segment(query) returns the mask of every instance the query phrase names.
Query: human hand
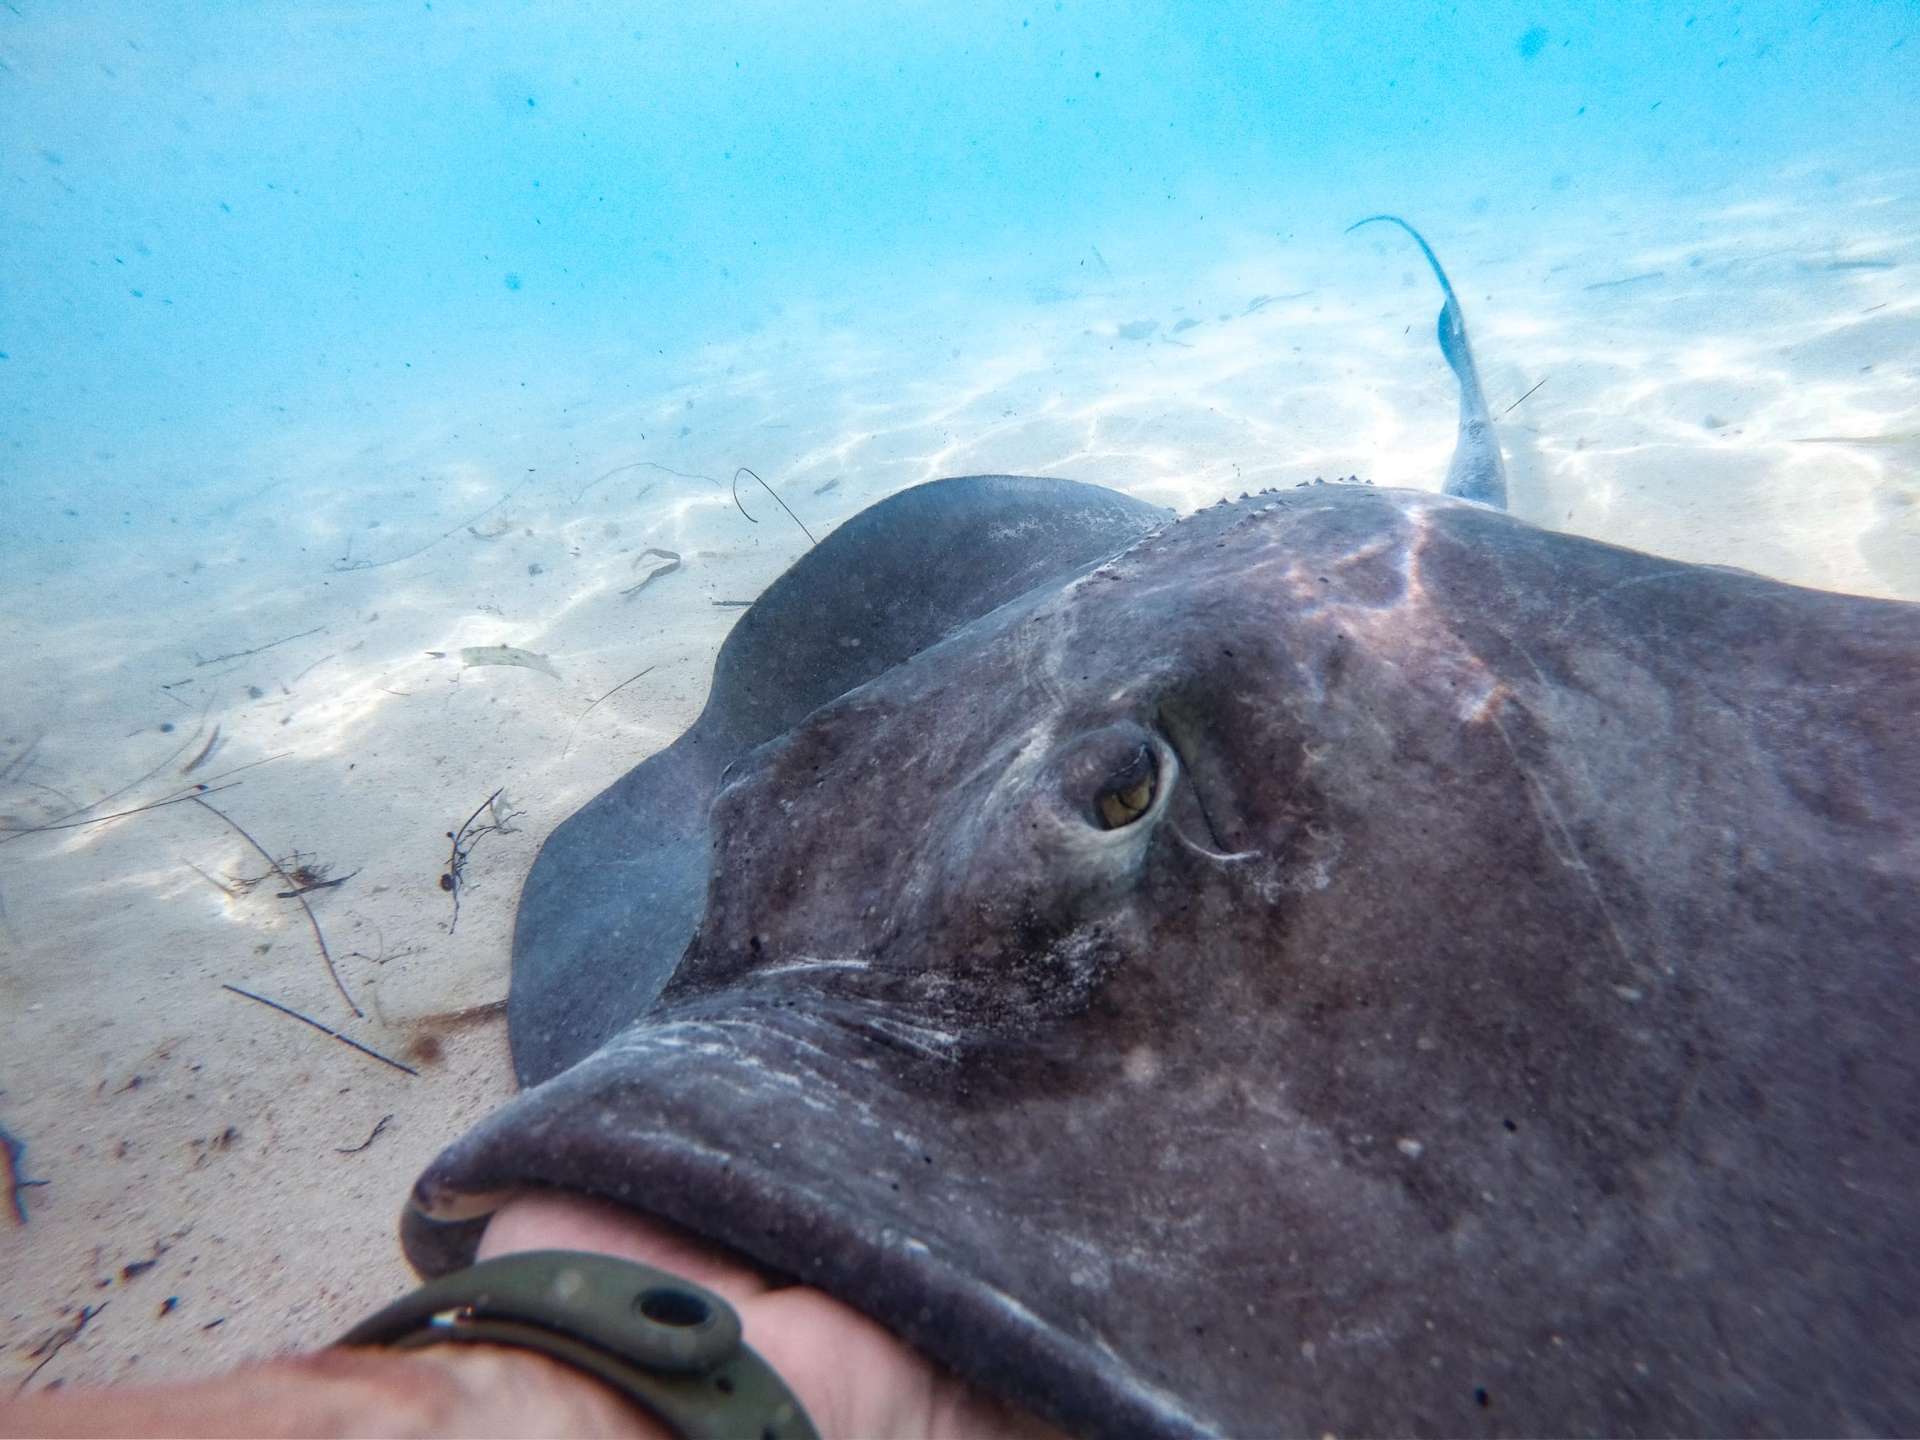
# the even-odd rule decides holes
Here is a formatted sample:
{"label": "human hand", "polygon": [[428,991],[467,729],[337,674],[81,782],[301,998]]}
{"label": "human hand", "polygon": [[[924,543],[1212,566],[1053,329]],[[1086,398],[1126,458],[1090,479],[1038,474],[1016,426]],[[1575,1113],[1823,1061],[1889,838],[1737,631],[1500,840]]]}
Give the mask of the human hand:
{"label": "human hand", "polygon": [[[460,1344],[401,1350],[333,1348],[256,1363],[221,1377],[175,1384],[42,1391],[0,1402],[0,1436],[487,1436],[551,1435],[662,1437],[667,1433],[612,1388],[541,1354],[488,1344]],[[853,1309],[812,1288],[776,1284],[749,1264],[680,1230],[600,1202],[552,1192],[513,1201],[494,1217],[480,1249],[481,1259],[537,1248],[597,1251],[647,1263],[700,1283],[726,1298],[741,1315],[745,1338],[792,1387],[822,1435],[1039,1440],[1056,1432],[963,1384]]]}
{"label": "human hand", "polygon": [[478,1253],[481,1260],[538,1248],[594,1251],[645,1263],[696,1282],[727,1299],[741,1315],[745,1339],[791,1387],[823,1436],[884,1436],[955,1440],[959,1437],[1004,1437],[1031,1440],[1058,1434],[1036,1420],[970,1388],[857,1311],[814,1288],[776,1284],[749,1263],[678,1228],[599,1201],[555,1191],[515,1199],[494,1216]]}

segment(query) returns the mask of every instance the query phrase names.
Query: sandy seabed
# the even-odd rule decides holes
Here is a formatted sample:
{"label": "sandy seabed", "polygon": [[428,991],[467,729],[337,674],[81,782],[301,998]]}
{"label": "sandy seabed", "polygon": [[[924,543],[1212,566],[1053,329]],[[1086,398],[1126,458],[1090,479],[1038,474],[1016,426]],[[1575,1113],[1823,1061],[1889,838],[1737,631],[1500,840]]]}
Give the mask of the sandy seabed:
{"label": "sandy seabed", "polygon": [[[1047,282],[935,293],[884,314],[797,308],[755,334],[689,354],[663,384],[612,383],[555,400],[551,422],[472,442],[473,395],[410,427],[264,437],[251,482],[129,522],[50,475],[14,482],[49,497],[0,580],[9,650],[0,767],[0,1124],[25,1144],[25,1225],[0,1217],[0,1385],[176,1376],[331,1337],[411,1283],[393,1232],[409,1183],[435,1152],[512,1092],[502,1004],[517,889],[543,837],[571,811],[694,719],[728,626],[808,542],[756,485],[730,495],[735,466],[752,465],[817,535],[900,487],[945,475],[1005,471],[1086,478],[1184,510],[1245,490],[1344,476],[1435,489],[1453,443],[1454,390],[1431,339],[1437,294],[1412,244],[1385,230],[1245,245],[1175,273],[1133,273],[1118,242]],[[1841,178],[1813,162],[1770,177],[1765,192],[1694,197],[1693,207],[1595,204],[1576,225],[1468,215],[1426,223],[1459,288],[1509,460],[1514,512],[1549,527],[1824,588],[1920,599],[1920,174]],[[342,882],[307,896],[346,991],[334,986],[307,920],[238,826],[281,862]],[[497,791],[504,825],[471,845],[453,923],[448,834]],[[407,1075],[227,989],[267,995],[417,1070]],[[544,656],[550,669],[462,663],[462,649],[506,645]],[[219,815],[188,801],[102,824],[79,821],[172,798],[199,782]],[[616,346],[582,367],[607,377],[642,373]],[[661,550],[683,563],[635,594]]]}

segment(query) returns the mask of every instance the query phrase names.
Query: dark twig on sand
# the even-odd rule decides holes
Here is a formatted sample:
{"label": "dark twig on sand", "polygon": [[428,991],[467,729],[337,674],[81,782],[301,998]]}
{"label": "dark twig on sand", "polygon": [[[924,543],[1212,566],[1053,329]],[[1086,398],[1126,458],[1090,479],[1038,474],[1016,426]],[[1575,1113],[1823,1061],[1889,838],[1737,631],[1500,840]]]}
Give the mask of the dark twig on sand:
{"label": "dark twig on sand", "polygon": [[377,922],[373,922],[378,939],[376,953],[370,954],[360,949],[348,952],[351,957],[364,959],[376,965],[383,965],[392,959],[403,958],[422,952],[423,947],[416,945],[403,945],[389,953],[384,942],[384,932]]}
{"label": "dark twig on sand", "polygon": [[615,475],[638,469],[649,469],[680,478],[702,480],[720,489],[723,484],[715,477],[680,471],[649,461],[642,460],[619,465],[605,471],[583,486],[572,498],[571,503],[577,504],[595,487]]}
{"label": "dark twig on sand", "polygon": [[58,788],[30,778],[23,777],[19,783],[29,788],[51,796],[67,808],[66,813],[73,813],[81,808],[80,803],[64,791]]}
{"label": "dark twig on sand", "polygon": [[1615,279],[1587,284],[1582,289],[1589,292],[1629,286],[1664,277],[1664,270],[1639,273]]}
{"label": "dark twig on sand", "polygon": [[199,801],[206,795],[217,794],[236,785],[214,785],[204,782],[195,786],[192,792],[178,795],[127,810],[81,820],[73,820],[26,827],[0,827],[0,842],[28,835],[81,828],[125,818],[189,801]]}
{"label": "dark twig on sand", "polygon": [[756,472],[746,467],[741,467],[736,470],[733,481],[733,498],[742,515],[752,523],[760,523],[743,507],[738,492],[739,479],[743,474],[757,482],[775,500],[807,537],[812,544],[818,545],[818,540],[786,503]]}
{"label": "dark twig on sand", "polygon": [[354,1147],[336,1147],[336,1153],[345,1154],[359,1153],[368,1149],[386,1129],[394,1117],[390,1112],[380,1118],[374,1126],[365,1141]]}
{"label": "dark twig on sand", "polygon": [[33,758],[44,737],[44,733],[36,736],[11,759],[0,771],[0,783],[5,783],[14,779],[16,775],[23,775]]}
{"label": "dark twig on sand", "polygon": [[282,685],[283,694],[292,695],[291,687],[296,684],[314,669],[330,660],[336,658],[338,652],[333,652],[314,661],[297,674],[289,681]]}
{"label": "dark twig on sand", "polygon": [[466,529],[470,529],[495,510],[506,504],[527,482],[523,479],[511,487],[493,503],[463,522],[413,550],[386,559],[374,561],[352,559],[345,555],[330,564],[329,569],[336,573],[382,568],[412,559]]}
{"label": "dark twig on sand", "polygon": [[600,703],[652,671],[656,666],[650,665],[593,700],[576,720],[569,737],[567,744],[563,749],[563,757],[568,751],[581,723]]}
{"label": "dark twig on sand", "polygon": [[319,633],[326,628],[322,626],[282,638],[257,647],[206,658],[195,658],[194,662],[195,668],[201,668],[228,660],[246,657],[264,652],[295,640]]}
{"label": "dark twig on sand", "polygon": [[[139,786],[171,765],[196,742],[204,729],[207,715],[213,702],[210,696],[192,733],[160,762],[142,775],[106,795],[87,805],[57,816],[46,825],[16,829],[13,834],[36,833],[41,830],[76,828],[60,823],[75,820],[88,811],[98,809]],[[122,812],[130,814],[149,807],[137,807],[135,811]]]}
{"label": "dark twig on sand", "polygon": [[364,1019],[364,1014],[344,985],[329,950],[317,918],[294,880],[276,858],[235,821],[197,795],[190,798],[230,827],[260,854],[281,878],[306,915],[330,978],[355,1018]]}
{"label": "dark twig on sand", "polygon": [[69,1326],[44,1340],[30,1355],[41,1357],[38,1362],[19,1383],[15,1391],[16,1396],[23,1393],[27,1387],[66,1345],[78,1337],[94,1317],[101,1313],[110,1302],[104,1300],[100,1306],[83,1305],[76,1320]]}
{"label": "dark twig on sand", "polygon": [[[453,900],[453,917],[449,929],[450,935],[457,926],[465,866],[474,846],[480,838],[489,833],[513,833],[510,822],[516,813],[510,805],[498,805],[503,789],[496,789],[467,819],[456,832],[446,832],[451,844],[449,864],[439,879],[440,888],[449,893]],[[483,811],[491,817],[485,824],[476,824]]]}
{"label": "dark twig on sand", "polygon": [[[205,782],[200,783],[204,786],[212,786],[217,782],[248,770],[286,758],[294,752],[288,751],[272,755],[228,769],[208,778]],[[206,793],[212,793],[209,789]]]}
{"label": "dark twig on sand", "polygon": [[22,1192],[26,1189],[48,1185],[46,1180],[25,1178],[23,1173],[27,1148],[26,1143],[0,1125],[0,1166],[4,1166],[8,1203],[16,1225],[25,1226],[30,1218]]}
{"label": "dark twig on sand", "polygon": [[1549,375],[1538,382],[1502,412],[1502,416],[1509,414],[1545,384],[1550,377]]}
{"label": "dark twig on sand", "polygon": [[582,714],[581,719],[591,712],[596,706],[652,671],[657,666],[649,665],[643,669],[595,699]]}
{"label": "dark twig on sand", "polygon": [[164,760],[143,775],[89,804],[72,808],[48,822],[30,826],[0,826],[0,846],[27,835],[78,828],[123,818],[208,795],[234,787],[217,783],[244,771],[285,758],[289,752],[283,752],[223,771],[159,801],[106,815],[80,819],[89,811],[97,809],[140,785],[170,765],[194,743],[204,727],[204,714],[201,725]]}
{"label": "dark twig on sand", "polygon": [[181,775],[190,774],[204,764],[212,755],[220,743],[221,735],[221,727],[217,722],[213,731],[205,745],[194,759],[181,769]]}
{"label": "dark twig on sand", "polygon": [[336,1031],[316,1020],[275,1001],[228,983],[223,983],[221,988],[261,1004],[295,1019],[380,1062],[417,1078],[418,1071]]}

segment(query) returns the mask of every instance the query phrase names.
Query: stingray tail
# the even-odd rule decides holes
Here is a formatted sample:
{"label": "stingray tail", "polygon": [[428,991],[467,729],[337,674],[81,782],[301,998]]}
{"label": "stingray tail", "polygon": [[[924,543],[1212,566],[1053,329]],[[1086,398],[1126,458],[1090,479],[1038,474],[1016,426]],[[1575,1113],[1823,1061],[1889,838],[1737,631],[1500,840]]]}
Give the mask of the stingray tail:
{"label": "stingray tail", "polygon": [[1430,245],[1416,229],[1398,216],[1383,214],[1366,217],[1349,227],[1347,233],[1374,222],[1392,223],[1407,232],[1419,246],[1440,284],[1445,299],[1436,324],[1441,352],[1460,385],[1460,419],[1455,448],[1442,493],[1503,509],[1507,507],[1506,477],[1497,436],[1483,392],[1467,334],[1462,310],[1446,273]]}

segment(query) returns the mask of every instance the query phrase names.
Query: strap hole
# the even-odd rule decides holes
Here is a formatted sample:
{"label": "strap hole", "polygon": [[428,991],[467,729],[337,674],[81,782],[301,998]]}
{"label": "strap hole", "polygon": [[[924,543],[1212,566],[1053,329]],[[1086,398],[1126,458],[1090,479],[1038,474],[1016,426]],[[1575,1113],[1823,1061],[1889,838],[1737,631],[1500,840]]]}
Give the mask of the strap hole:
{"label": "strap hole", "polygon": [[658,1324],[685,1329],[707,1324],[712,1318],[711,1306],[701,1297],[689,1291],[670,1287],[655,1287],[642,1292],[633,1303],[640,1314]]}

